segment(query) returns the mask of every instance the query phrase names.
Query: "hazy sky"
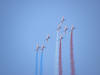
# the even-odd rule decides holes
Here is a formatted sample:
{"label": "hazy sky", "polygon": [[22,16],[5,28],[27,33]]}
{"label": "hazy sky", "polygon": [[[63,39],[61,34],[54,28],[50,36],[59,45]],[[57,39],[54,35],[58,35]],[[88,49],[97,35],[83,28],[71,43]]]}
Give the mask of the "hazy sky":
{"label": "hazy sky", "polygon": [[[54,55],[55,57],[56,43],[56,31],[57,23],[59,23],[62,16],[64,16],[65,20],[64,24],[66,25],[66,23],[70,29],[72,23],[75,27],[74,34],[73,42],[74,40],[74,49],[75,67],[76,75],[100,75],[100,32],[100,1],[98,0],[48,0],[40,0],[42,1],[34,0],[0,0],[0,75],[34,75],[35,69],[35,55],[36,53],[34,49],[33,51],[32,48],[32,44],[34,48],[35,49],[36,43],[39,42],[40,46],[43,42],[43,41],[48,33],[51,35],[51,38],[46,46],[44,53],[43,64],[44,62],[43,69],[43,75],[54,75],[55,70],[55,60]],[[62,55],[63,71],[63,75],[70,75],[70,31],[64,38],[62,42]]]}

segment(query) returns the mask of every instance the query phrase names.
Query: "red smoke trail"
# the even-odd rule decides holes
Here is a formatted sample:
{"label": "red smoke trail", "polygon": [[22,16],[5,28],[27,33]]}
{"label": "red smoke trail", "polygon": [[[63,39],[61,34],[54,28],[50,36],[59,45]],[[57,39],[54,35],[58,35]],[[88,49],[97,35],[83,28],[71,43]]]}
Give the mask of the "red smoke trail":
{"label": "red smoke trail", "polygon": [[70,55],[71,61],[71,75],[75,75],[74,63],[74,59],[73,50],[73,30],[71,30],[71,34],[70,47],[70,53],[71,57]]}
{"label": "red smoke trail", "polygon": [[60,38],[60,42],[59,53],[59,75],[62,75],[62,66],[61,55],[61,40]]}

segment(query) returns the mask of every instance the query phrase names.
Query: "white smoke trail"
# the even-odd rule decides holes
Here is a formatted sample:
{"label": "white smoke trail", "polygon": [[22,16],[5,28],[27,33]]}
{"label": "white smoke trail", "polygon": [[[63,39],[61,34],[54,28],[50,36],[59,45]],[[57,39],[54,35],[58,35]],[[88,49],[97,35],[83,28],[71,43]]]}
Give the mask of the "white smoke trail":
{"label": "white smoke trail", "polygon": [[56,48],[55,61],[55,75],[58,75],[59,73],[59,68],[58,70],[59,66],[58,67],[59,63],[59,31],[57,31],[56,42]]}

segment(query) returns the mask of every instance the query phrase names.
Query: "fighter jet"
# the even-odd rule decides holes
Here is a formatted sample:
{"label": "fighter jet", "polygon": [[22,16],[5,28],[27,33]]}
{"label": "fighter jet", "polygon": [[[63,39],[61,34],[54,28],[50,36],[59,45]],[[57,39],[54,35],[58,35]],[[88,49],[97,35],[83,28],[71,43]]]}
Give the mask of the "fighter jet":
{"label": "fighter jet", "polygon": [[66,35],[66,31],[68,30],[68,27],[66,25],[64,28],[64,32]]}
{"label": "fighter jet", "polygon": [[61,19],[61,23],[65,22],[64,21],[64,15]]}
{"label": "fighter jet", "polygon": [[63,39],[63,37],[64,36],[60,35],[60,39]]}
{"label": "fighter jet", "polygon": [[37,43],[36,50],[37,51],[38,51],[40,47]]}
{"label": "fighter jet", "polygon": [[71,31],[76,28],[72,25],[71,30]]}
{"label": "fighter jet", "polygon": [[42,52],[44,49],[45,48],[46,48],[43,44],[41,47]]}
{"label": "fighter jet", "polygon": [[49,38],[50,40],[50,35],[48,34],[45,40],[48,42]]}
{"label": "fighter jet", "polygon": [[58,24],[57,29],[58,32],[61,28],[61,24]]}

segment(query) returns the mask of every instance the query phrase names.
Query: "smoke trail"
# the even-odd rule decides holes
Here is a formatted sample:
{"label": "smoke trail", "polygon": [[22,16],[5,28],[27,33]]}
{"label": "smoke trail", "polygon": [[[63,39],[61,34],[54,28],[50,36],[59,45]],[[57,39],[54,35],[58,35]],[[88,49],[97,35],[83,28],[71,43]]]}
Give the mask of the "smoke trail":
{"label": "smoke trail", "polygon": [[41,52],[40,63],[40,75],[43,75],[43,51]]}
{"label": "smoke trail", "polygon": [[59,75],[62,75],[62,64],[61,53],[61,40],[63,39],[60,39],[60,43],[59,52]]}
{"label": "smoke trail", "polygon": [[70,47],[70,53],[71,57],[70,55],[71,61],[71,75],[75,75],[74,62],[73,49],[73,30],[71,30],[71,34]]}
{"label": "smoke trail", "polygon": [[58,61],[59,51],[58,53],[59,49],[58,46],[59,48],[58,44],[59,46],[59,40],[58,36],[59,32],[57,30],[56,42],[56,52],[55,61],[56,59],[55,66],[55,75],[58,75],[58,65],[59,59]]}
{"label": "smoke trail", "polygon": [[36,70],[35,75],[38,75],[38,51],[36,51],[36,61],[35,65],[36,63],[35,72]]}

